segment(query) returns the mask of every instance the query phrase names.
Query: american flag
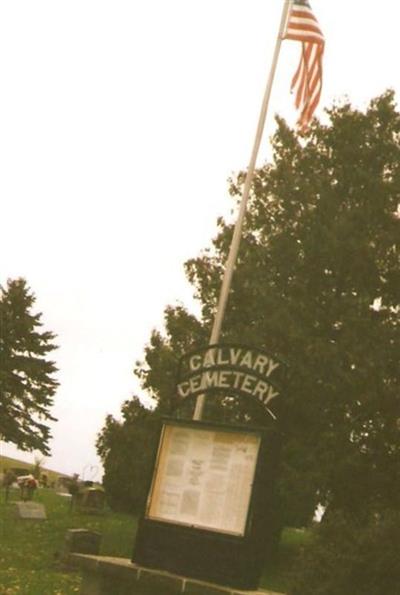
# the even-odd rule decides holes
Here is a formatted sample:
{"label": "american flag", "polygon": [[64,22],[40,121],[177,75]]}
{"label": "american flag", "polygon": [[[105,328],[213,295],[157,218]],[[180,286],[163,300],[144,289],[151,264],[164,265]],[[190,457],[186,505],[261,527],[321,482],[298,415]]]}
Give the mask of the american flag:
{"label": "american flag", "polygon": [[295,94],[295,108],[300,110],[298,124],[301,129],[306,129],[318,104],[321,95],[322,85],[322,60],[324,49],[324,38],[317,21],[307,0],[294,0],[291,6],[286,27],[284,38],[302,42],[302,48],[300,62],[292,81],[291,89]]}

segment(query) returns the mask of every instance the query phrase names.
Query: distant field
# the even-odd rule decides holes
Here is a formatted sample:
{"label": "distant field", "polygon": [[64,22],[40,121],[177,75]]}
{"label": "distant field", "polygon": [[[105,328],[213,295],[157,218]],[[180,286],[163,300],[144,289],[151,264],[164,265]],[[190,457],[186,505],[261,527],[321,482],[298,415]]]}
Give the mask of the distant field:
{"label": "distant field", "polygon": [[[4,473],[7,469],[11,468],[26,469],[27,474],[32,472],[34,467],[34,463],[28,463],[12,458],[0,455],[0,474]],[[50,470],[43,466],[42,470],[48,477],[49,483],[56,481],[59,477],[66,476],[65,474]]]}

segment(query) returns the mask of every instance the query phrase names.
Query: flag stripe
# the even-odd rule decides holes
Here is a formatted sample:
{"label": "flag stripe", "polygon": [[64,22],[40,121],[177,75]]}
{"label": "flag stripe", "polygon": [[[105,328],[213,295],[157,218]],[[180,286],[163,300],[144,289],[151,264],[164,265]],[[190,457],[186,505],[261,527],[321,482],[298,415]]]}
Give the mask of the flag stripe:
{"label": "flag stripe", "polygon": [[295,106],[300,112],[298,124],[303,130],[307,127],[319,102],[322,88],[322,61],[324,49],[324,38],[317,20],[314,16],[307,0],[294,0],[288,19],[284,38],[302,42],[300,61],[291,84],[291,89],[295,95]]}

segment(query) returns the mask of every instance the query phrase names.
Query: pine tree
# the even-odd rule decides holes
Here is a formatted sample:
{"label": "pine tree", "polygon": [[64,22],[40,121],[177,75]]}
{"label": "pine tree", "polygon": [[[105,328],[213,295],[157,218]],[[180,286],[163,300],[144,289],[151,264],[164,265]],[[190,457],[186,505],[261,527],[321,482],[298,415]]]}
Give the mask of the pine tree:
{"label": "pine tree", "polygon": [[56,420],[49,412],[58,383],[53,377],[57,369],[54,362],[47,359],[46,355],[57,347],[53,342],[55,336],[52,332],[42,331],[41,313],[31,313],[36,299],[23,278],[8,280],[6,288],[0,287],[0,439],[15,444],[19,449],[28,451],[37,450],[46,455],[49,454],[48,442],[51,437],[49,428],[46,422]]}

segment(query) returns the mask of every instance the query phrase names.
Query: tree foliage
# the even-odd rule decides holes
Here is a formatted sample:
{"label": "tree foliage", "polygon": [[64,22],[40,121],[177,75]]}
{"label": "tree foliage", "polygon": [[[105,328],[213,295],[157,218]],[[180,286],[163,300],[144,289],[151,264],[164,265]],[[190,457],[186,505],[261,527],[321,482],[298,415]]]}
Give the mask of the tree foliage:
{"label": "tree foliage", "polygon": [[32,313],[35,297],[28,287],[26,281],[21,279],[9,280],[5,288],[0,286],[0,440],[13,443],[22,450],[36,450],[49,455],[48,443],[51,436],[47,422],[55,420],[49,412],[58,383],[53,376],[57,370],[54,362],[47,359],[47,355],[56,348],[53,342],[55,335],[48,331],[41,331],[41,313]]}
{"label": "tree foliage", "polygon": [[[222,341],[253,345],[279,355],[291,364],[292,378],[284,400],[285,407],[280,423],[285,436],[279,491],[287,523],[300,524],[311,518],[316,502],[358,513],[367,509],[399,505],[399,346],[400,280],[399,259],[400,237],[400,117],[391,91],[373,100],[364,113],[347,104],[335,105],[327,111],[329,121],[325,124],[315,121],[306,135],[299,135],[280,119],[272,140],[273,160],[256,172],[249,201],[247,217],[224,324]],[[218,233],[210,248],[186,264],[186,272],[203,310],[200,322],[183,308],[167,308],[165,333],[154,332],[145,351],[145,361],[136,368],[144,386],[164,409],[174,400],[174,377],[180,355],[195,345],[206,345],[216,307],[224,265],[233,230],[230,224],[220,219]],[[230,186],[232,196],[239,201],[245,174],[239,173]]]}
{"label": "tree foliage", "polygon": [[113,509],[125,512],[140,512],[145,501],[147,488],[149,484],[155,445],[155,438],[157,430],[157,416],[150,410],[144,407],[137,398],[135,397],[122,404],[122,420],[118,421],[110,415],[107,416],[103,430],[99,435],[96,443],[97,451],[103,462],[105,470],[103,482],[109,504]]}
{"label": "tree foliage", "polygon": [[312,541],[304,549],[296,563],[292,574],[288,591],[289,595],[372,595],[395,595],[399,592],[400,576],[400,559],[398,555],[398,544],[400,540],[400,511],[385,510],[378,516],[370,518],[367,523],[360,524],[351,516],[347,516],[342,513],[334,513],[327,522],[321,524],[314,532]]}

